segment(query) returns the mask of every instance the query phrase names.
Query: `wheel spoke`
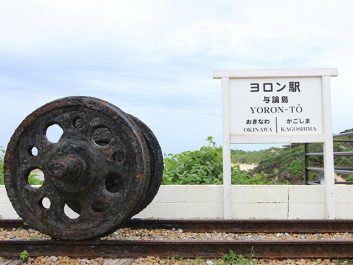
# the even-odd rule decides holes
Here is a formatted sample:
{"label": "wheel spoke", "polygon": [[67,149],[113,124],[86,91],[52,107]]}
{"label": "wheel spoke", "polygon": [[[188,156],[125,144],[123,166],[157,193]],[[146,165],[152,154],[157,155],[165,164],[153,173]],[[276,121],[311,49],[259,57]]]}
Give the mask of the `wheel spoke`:
{"label": "wheel spoke", "polygon": [[42,187],[37,189],[30,186],[25,186],[23,190],[23,196],[25,201],[29,203],[30,206],[34,206],[37,207],[33,210],[38,210],[40,205],[40,201],[45,195],[44,188]]}
{"label": "wheel spoke", "polygon": [[48,196],[48,197],[50,201],[50,206],[48,209],[47,215],[49,220],[56,223],[60,222],[64,223],[64,221],[66,218],[66,216],[64,212],[64,208],[65,202],[64,202],[62,197],[60,194],[52,193]]}
{"label": "wheel spoke", "polygon": [[94,190],[90,191],[90,195],[83,196],[80,201],[80,213],[83,218],[92,218],[92,216],[98,216],[107,215],[107,213],[116,211],[117,201],[124,195],[120,194],[116,194],[110,193],[105,191],[104,188],[96,187]]}

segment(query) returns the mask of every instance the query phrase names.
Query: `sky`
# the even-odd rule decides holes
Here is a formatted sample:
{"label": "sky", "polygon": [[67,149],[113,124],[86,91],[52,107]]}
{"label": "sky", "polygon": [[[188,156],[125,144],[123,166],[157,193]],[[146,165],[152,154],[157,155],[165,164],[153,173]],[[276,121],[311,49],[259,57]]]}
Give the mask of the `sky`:
{"label": "sky", "polygon": [[[207,136],[213,136],[218,144],[222,143],[221,100],[220,81],[212,78],[214,70],[227,69],[338,68],[339,76],[332,79],[332,116],[334,134],[353,127],[352,103],[353,93],[353,1],[349,0],[237,0],[179,0],[175,1],[163,0],[43,0],[13,1],[0,0],[0,146],[6,147],[13,132],[23,119],[35,109],[57,98],[80,95],[97,97],[109,101],[123,110],[138,117],[152,129],[157,137],[165,154],[197,149],[204,144]],[[243,146],[248,150],[259,147]]]}

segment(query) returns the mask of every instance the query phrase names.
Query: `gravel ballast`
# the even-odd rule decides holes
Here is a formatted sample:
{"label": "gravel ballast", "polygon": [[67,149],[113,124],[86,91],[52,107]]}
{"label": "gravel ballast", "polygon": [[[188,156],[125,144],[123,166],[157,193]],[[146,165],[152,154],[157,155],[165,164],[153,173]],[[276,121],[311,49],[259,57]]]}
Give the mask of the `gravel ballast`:
{"label": "gravel ballast", "polygon": [[[110,235],[102,238],[102,240],[182,240],[353,240],[353,233],[273,233],[226,233],[210,232],[202,233],[184,232],[180,229],[176,230],[156,229],[155,230],[139,229],[133,230],[135,229],[122,228],[124,229],[119,229]],[[31,240],[50,239],[50,237],[32,229],[0,229],[0,240]]]}
{"label": "gravel ballast", "polygon": [[[311,234],[307,233],[302,234],[296,233],[219,233],[215,232],[207,233],[201,233],[185,232],[180,229],[171,229],[173,230],[159,229],[152,230],[144,229],[133,229],[123,228],[116,231],[110,235],[101,239],[104,240],[196,240],[353,240],[353,233],[315,233]],[[50,256],[52,257],[41,257],[33,258],[29,257],[27,261],[13,260],[11,261],[0,257],[0,264],[71,264],[84,265],[93,264],[100,265],[147,264],[157,265],[162,264],[167,265],[171,264],[180,265],[187,265],[202,264],[207,265],[226,264],[289,264],[293,265],[316,264],[353,264],[350,260],[306,259],[287,259],[283,260],[269,259],[247,259],[242,257],[238,257],[237,263],[232,263],[228,262],[224,259],[188,259],[149,257],[143,257],[136,259],[108,259],[100,258],[92,259],[61,257]],[[0,229],[0,240],[43,240],[50,239],[50,237],[32,229]]]}

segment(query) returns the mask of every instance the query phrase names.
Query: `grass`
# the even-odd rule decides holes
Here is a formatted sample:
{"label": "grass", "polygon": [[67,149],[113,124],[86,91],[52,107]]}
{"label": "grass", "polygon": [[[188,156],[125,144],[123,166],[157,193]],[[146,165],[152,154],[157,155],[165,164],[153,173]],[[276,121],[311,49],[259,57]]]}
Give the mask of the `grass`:
{"label": "grass", "polygon": [[230,250],[229,253],[223,256],[223,261],[224,259],[225,264],[233,265],[237,264],[242,265],[254,265],[258,263],[258,259],[255,257],[255,253],[253,249],[252,249],[250,258],[247,258],[241,255],[236,254],[234,251]]}
{"label": "grass", "polygon": [[23,250],[20,254],[19,256],[20,260],[25,261],[28,259],[29,255],[30,254],[26,251],[28,250]]}

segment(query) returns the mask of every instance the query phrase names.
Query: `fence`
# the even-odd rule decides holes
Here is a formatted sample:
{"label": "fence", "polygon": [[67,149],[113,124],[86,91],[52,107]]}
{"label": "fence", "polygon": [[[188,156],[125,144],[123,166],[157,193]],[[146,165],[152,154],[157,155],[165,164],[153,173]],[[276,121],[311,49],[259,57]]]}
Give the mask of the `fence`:
{"label": "fence", "polygon": [[[304,148],[304,155],[305,159],[304,161],[305,171],[304,178],[305,184],[309,185],[318,184],[322,184],[324,181],[324,167],[309,167],[309,158],[313,156],[323,156],[323,152],[309,152],[309,143],[305,143]],[[353,143],[353,139],[341,139],[345,137],[353,136],[353,132],[348,132],[339,134],[333,136],[333,142],[336,143],[341,142],[345,143],[349,143],[349,142]],[[353,167],[336,167],[335,165],[334,171],[336,174],[343,175],[353,175]],[[343,156],[353,156],[353,151],[337,152],[337,151],[333,153],[334,157]],[[310,171],[318,173],[318,179],[314,181],[309,181],[309,173]],[[353,181],[335,181],[335,184],[353,184]]]}

